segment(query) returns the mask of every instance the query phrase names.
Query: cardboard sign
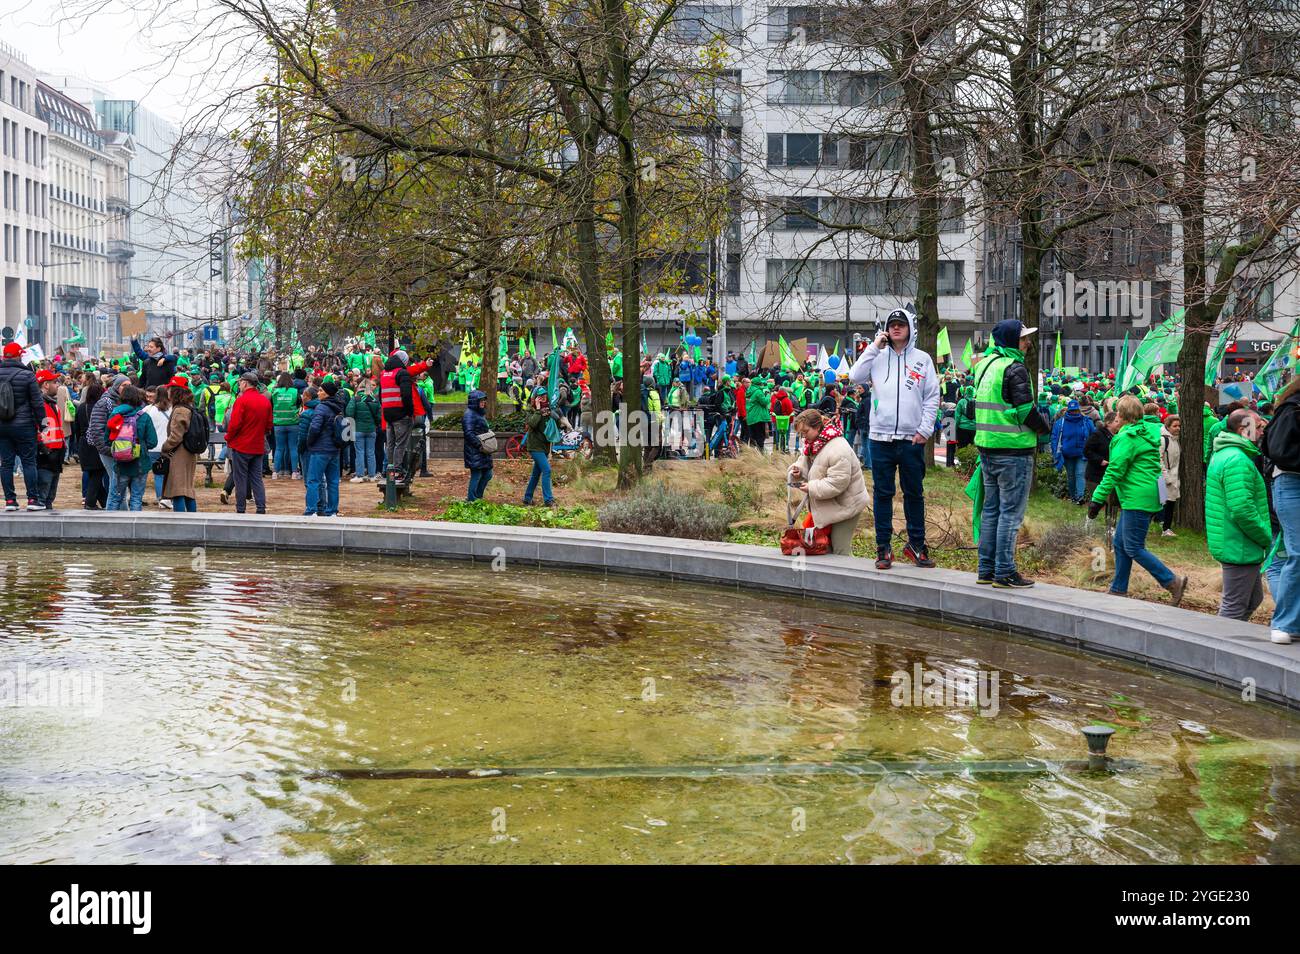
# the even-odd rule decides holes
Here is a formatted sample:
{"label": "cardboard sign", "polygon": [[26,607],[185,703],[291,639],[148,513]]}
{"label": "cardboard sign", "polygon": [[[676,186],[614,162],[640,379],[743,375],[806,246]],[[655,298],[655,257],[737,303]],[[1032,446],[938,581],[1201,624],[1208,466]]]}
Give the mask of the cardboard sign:
{"label": "cardboard sign", "polygon": [[138,337],[144,334],[147,329],[147,314],[142,308],[134,310],[126,310],[119,313],[122,335],[127,338]]}

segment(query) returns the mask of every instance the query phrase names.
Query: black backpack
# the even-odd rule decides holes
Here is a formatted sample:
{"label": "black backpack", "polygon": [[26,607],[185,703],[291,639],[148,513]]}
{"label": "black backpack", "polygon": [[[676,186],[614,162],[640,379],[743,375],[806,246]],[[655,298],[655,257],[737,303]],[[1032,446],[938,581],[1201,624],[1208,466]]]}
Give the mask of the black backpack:
{"label": "black backpack", "polygon": [[208,449],[210,433],[207,417],[198,409],[193,409],[182,442],[185,449],[194,455],[201,455]]}
{"label": "black backpack", "polygon": [[17,416],[14,393],[9,377],[0,379],[0,421],[9,422]]}
{"label": "black backpack", "polygon": [[1284,471],[1300,474],[1300,400],[1293,398],[1283,403],[1272,420],[1265,429],[1264,452],[1273,465]]}

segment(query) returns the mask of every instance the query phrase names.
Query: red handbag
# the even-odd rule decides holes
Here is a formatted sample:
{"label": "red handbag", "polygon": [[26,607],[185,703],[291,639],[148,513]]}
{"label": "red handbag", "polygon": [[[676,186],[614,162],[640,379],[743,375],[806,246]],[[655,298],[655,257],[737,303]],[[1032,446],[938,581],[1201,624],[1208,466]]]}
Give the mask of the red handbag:
{"label": "red handbag", "polygon": [[795,526],[798,515],[804,511],[809,500],[806,495],[798,510],[792,510],[787,492],[787,503],[788,525],[781,537],[781,548],[783,555],[790,556],[798,554],[810,556],[827,555],[831,549],[830,527],[819,528],[814,525],[811,513],[807,514],[802,527]]}

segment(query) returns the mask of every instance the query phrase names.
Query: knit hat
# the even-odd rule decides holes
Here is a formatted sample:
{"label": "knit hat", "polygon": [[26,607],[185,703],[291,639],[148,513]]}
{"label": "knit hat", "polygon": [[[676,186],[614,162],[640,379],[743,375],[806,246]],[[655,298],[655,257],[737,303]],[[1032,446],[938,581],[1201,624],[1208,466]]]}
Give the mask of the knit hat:
{"label": "knit hat", "polygon": [[20,358],[24,349],[16,342],[10,342],[3,347],[3,358]]}
{"label": "knit hat", "polygon": [[329,396],[334,396],[339,390],[339,384],[331,378],[326,378],[319,387]]}
{"label": "knit hat", "polygon": [[407,365],[409,362],[409,357],[406,351],[399,349],[392,351],[389,357],[397,357],[403,366]]}

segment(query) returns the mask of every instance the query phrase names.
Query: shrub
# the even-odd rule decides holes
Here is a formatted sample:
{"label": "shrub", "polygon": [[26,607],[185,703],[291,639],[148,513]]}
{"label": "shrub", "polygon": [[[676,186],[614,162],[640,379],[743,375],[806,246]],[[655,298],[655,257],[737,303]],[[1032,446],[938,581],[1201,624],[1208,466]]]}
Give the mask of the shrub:
{"label": "shrub", "polygon": [[1038,557],[1044,564],[1058,569],[1064,565],[1071,554],[1084,545],[1088,538],[1088,532],[1082,524],[1077,522],[1055,523],[1042,533],[1034,548]]}
{"label": "shrub", "polygon": [[[489,425],[494,432],[522,432],[525,428],[524,414],[521,410],[499,415],[489,420]],[[446,431],[461,431],[464,411],[457,411],[433,417],[429,425],[431,430]]]}
{"label": "shrub", "polygon": [[644,484],[629,496],[611,501],[600,508],[598,514],[600,530],[611,532],[679,537],[708,540],[726,540],[730,523],[735,515],[731,507],[691,496],[672,492],[660,484]]}
{"label": "shrub", "polygon": [[1059,498],[1065,498],[1068,493],[1068,482],[1064,470],[1056,470],[1050,454],[1044,455],[1040,454],[1035,457],[1035,483],[1037,488]]}
{"label": "shrub", "polygon": [[542,527],[590,530],[597,529],[596,513],[585,507],[563,508],[542,508],[508,504],[493,503],[482,500],[472,502],[456,501],[448,505],[441,516],[443,520],[476,524]]}
{"label": "shrub", "polygon": [[958,469],[960,473],[969,477],[973,472],[979,460],[979,454],[978,449],[973,443],[964,447],[958,448],[956,455],[956,460],[958,464]]}
{"label": "shrub", "polygon": [[710,483],[711,489],[716,489],[725,505],[737,514],[753,512],[760,507],[760,493],[752,481],[724,473]]}

